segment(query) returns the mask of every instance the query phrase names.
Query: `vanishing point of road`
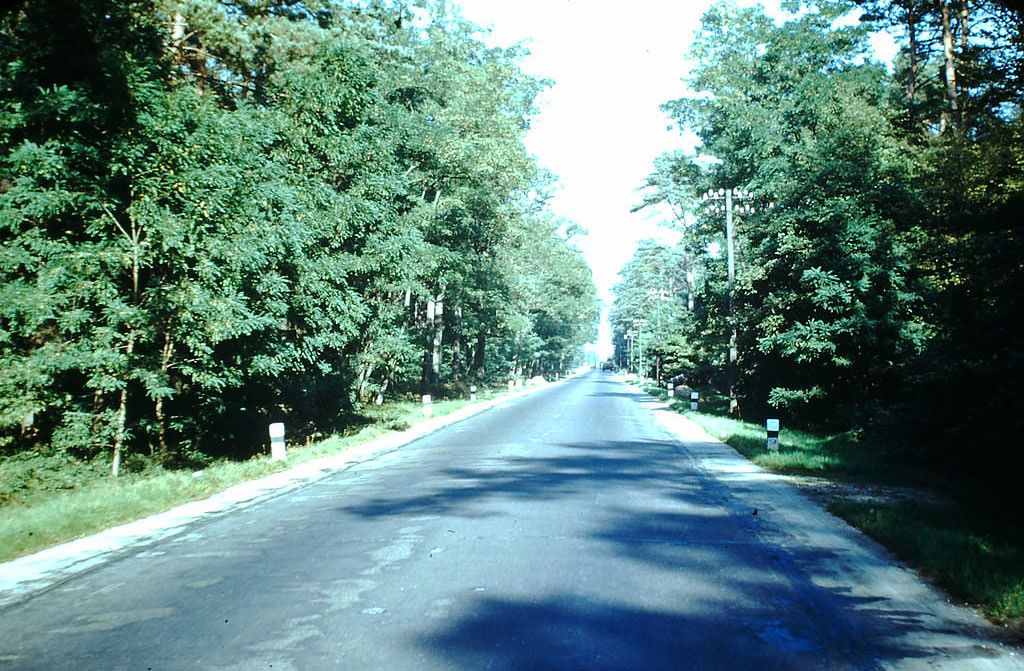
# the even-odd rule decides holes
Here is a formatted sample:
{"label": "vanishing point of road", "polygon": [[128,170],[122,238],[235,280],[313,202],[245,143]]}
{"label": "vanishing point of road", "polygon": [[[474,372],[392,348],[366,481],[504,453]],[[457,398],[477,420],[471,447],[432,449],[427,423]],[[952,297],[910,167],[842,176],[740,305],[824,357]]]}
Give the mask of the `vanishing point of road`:
{"label": "vanishing point of road", "polygon": [[169,538],[133,546],[73,576],[0,608],[0,669],[151,670],[521,670],[1024,669],[1019,651],[995,641],[996,629],[968,610],[952,605],[871,543],[775,477],[762,472],[654,400],[606,373],[592,372],[488,410],[398,449],[391,450],[310,483],[223,514],[200,518]]}

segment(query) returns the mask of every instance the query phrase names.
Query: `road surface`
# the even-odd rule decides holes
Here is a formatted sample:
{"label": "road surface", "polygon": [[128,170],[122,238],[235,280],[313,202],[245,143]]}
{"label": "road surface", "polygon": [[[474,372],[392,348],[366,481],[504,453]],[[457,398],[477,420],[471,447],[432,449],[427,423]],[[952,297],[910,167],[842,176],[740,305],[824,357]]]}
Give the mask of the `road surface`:
{"label": "road surface", "polygon": [[759,471],[656,402],[604,373],[594,372],[487,411],[426,438],[310,484],[224,515],[201,519],[171,539],[127,549],[107,562],[0,610],[0,669],[151,670],[424,670],[889,669],[1023,669],[1014,650],[991,641],[994,630],[971,612],[955,607],[886,557],[885,553],[773,477]]}

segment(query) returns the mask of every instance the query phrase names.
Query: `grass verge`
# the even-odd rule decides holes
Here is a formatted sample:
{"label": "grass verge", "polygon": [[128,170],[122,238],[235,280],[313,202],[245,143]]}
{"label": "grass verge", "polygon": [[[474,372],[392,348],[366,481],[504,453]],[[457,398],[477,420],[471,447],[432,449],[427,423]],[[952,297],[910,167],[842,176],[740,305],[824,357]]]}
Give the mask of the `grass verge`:
{"label": "grass verge", "polygon": [[727,405],[714,398],[701,401],[702,412],[689,411],[689,400],[676,398],[669,399],[664,390],[649,387],[648,392],[667,401],[674,410],[684,414],[710,434],[733,447],[745,457],[764,468],[783,473],[837,477],[846,481],[903,482],[913,479],[913,473],[894,469],[890,463],[883,467],[878,461],[877,455],[863,446],[856,435],[849,432],[823,436],[812,432],[795,430],[783,425],[780,435],[780,451],[769,451],[766,446],[766,433],[764,425],[737,420],[724,415]]}
{"label": "grass verge", "polygon": [[[178,505],[202,499],[240,483],[259,478],[319,458],[340,453],[390,433],[406,429],[425,420],[420,403],[412,401],[395,401],[385,406],[368,408],[364,413],[371,422],[347,435],[337,435],[307,446],[289,446],[287,463],[270,461],[265,455],[242,461],[217,461],[198,471],[172,471],[156,468],[139,473],[129,473],[115,479],[106,474],[106,458],[98,462],[74,461],[63,455],[21,454],[0,462],[0,561],[4,561],[173,508]],[[448,415],[470,404],[464,400],[443,400],[433,403],[433,417]]]}
{"label": "grass verge", "polygon": [[884,545],[903,561],[962,600],[980,609],[991,619],[1013,625],[1019,634],[1024,614],[1024,543],[1019,530],[1007,527],[990,518],[982,518],[973,511],[956,506],[937,508],[909,502],[879,504],[845,501],[837,501],[830,505],[831,510]]}
{"label": "grass verge", "polygon": [[[829,509],[888,548],[894,555],[959,600],[977,607],[990,618],[1013,629],[1019,637],[1024,633],[1024,532],[1013,516],[1001,515],[963,496],[944,491],[939,496],[926,490],[941,476],[899,463],[862,442],[853,434],[824,435],[782,427],[779,452],[767,451],[765,426],[724,416],[726,405],[716,398],[700,405],[704,412],[690,412],[688,400],[668,399],[665,391],[651,387],[647,391],[669,402],[671,407],[764,469],[789,474],[814,476],[851,487],[829,488]],[[923,493],[919,500],[878,497],[879,487],[902,487]],[[868,503],[849,494],[869,489],[877,495]]]}

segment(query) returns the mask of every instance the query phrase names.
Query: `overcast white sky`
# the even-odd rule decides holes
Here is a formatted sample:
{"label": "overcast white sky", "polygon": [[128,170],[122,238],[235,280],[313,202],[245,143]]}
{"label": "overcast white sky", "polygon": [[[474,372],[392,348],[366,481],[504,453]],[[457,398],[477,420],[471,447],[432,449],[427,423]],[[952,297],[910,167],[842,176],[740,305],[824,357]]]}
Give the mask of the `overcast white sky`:
{"label": "overcast white sky", "polygon": [[[612,288],[624,263],[629,260],[641,238],[673,239],[673,232],[657,224],[667,217],[660,212],[629,213],[640,200],[638,189],[652,169],[655,156],[677,148],[692,150],[695,138],[667,128],[670,121],[659,109],[659,105],[684,93],[682,79],[691,68],[684,58],[710,0],[456,0],[466,18],[492,31],[488,42],[505,47],[524,40],[532,53],[524,65],[527,71],[555,81],[540,100],[540,113],[526,139],[528,149],[537,156],[541,165],[557,174],[562,184],[552,205],[555,212],[583,226],[590,234],[576,240],[592,269],[601,298],[610,306]],[[604,323],[598,349],[604,356],[610,352],[610,332]],[[761,2],[772,15],[779,15],[778,0]],[[741,0],[737,4],[747,6],[759,3]]]}

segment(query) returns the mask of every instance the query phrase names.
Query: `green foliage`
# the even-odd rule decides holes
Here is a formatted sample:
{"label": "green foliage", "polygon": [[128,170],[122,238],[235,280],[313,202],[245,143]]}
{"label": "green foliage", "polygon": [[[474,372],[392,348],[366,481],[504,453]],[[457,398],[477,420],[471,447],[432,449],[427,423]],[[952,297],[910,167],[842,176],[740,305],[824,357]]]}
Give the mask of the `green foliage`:
{"label": "green foliage", "polygon": [[509,323],[510,333],[503,338],[505,369],[512,377],[525,377],[563,375],[582,361],[583,345],[596,338],[596,326],[599,316],[597,297],[590,270],[577,248],[569,244],[559,235],[558,222],[544,219],[530,219],[504,262],[521,278],[512,288],[510,297],[516,312],[523,317]]}
{"label": "green foliage", "polygon": [[[662,106],[678,125],[698,132],[700,155],[666,154],[656,161],[640,206],[669,204],[683,240],[676,248],[657,251],[691,275],[670,296],[682,306],[665,335],[648,343],[655,352],[673,361],[692,382],[725,390],[728,341],[734,326],[738,335],[740,409],[747,418],[784,413],[790,425],[817,426],[838,432],[863,429],[893,457],[936,463],[964,478],[979,478],[990,495],[1013,497],[1020,452],[1006,449],[1005,437],[1023,431],[1021,335],[1018,327],[1021,244],[1018,217],[1024,185],[1020,75],[1024,61],[1024,16],[1000,3],[983,1],[958,8],[946,26],[936,3],[869,1],[807,4],[779,25],[759,9],[716,4],[705,16],[691,54],[698,64],[688,82],[691,94]],[[636,271],[650,251],[642,248],[624,272],[614,308],[620,364],[626,347],[623,335],[635,318],[652,319],[640,296],[664,283]],[[869,28],[897,26],[906,41],[891,74],[865,56]],[[723,199],[701,202],[707,190],[743,189],[734,207],[736,284],[730,297],[726,280]],[[858,9],[868,10],[858,26],[836,19]]]}
{"label": "green foliage", "polygon": [[185,467],[223,456],[249,456],[262,447],[266,422],[284,419],[295,436],[332,431],[371,398],[420,385],[452,384],[487,377],[488,342],[509,339],[508,354],[532,374],[560,371],[572,363],[596,320],[593,284],[575,249],[548,227],[537,192],[543,181],[521,141],[543,83],[520,70],[521,51],[489,48],[478,39],[476,27],[450,15],[442,3],[427,5],[425,24],[404,23],[401,6],[382,3],[121,0],[101,3],[45,0],[0,13],[0,127],[0,362],[9,373],[0,384],[0,448],[10,453],[49,446],[83,459],[112,451],[127,467],[151,460]]}
{"label": "green foliage", "polygon": [[[610,313],[616,360],[620,366],[636,371],[640,363],[641,347],[644,354],[643,373],[653,377],[660,364],[666,377],[685,372],[688,377],[694,377],[702,346],[696,339],[679,337],[693,326],[693,318],[688,309],[688,303],[698,290],[693,285],[693,272],[689,265],[691,256],[685,248],[672,249],[650,240],[641,241],[633,257],[621,271],[622,280],[615,287],[616,300]],[[626,338],[632,330],[634,336]]]}

